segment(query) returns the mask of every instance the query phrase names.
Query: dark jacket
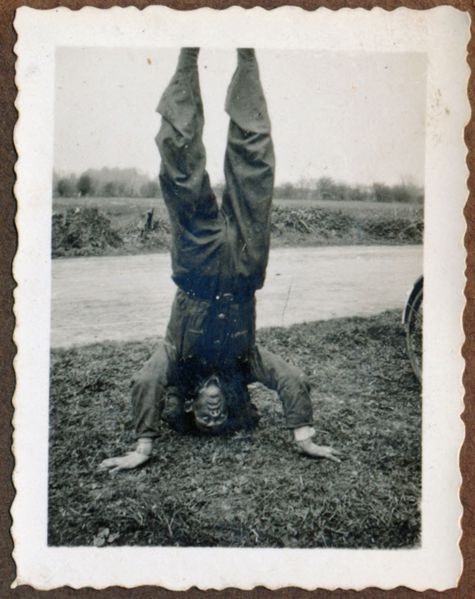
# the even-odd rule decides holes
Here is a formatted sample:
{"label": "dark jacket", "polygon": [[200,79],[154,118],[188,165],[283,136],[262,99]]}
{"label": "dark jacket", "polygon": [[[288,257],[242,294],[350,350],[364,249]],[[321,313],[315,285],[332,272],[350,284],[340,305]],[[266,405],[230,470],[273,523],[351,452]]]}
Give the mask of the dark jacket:
{"label": "dark jacket", "polygon": [[255,343],[255,297],[242,302],[236,302],[231,294],[218,294],[212,301],[191,296],[178,288],[175,297],[165,340],[175,348],[177,360],[190,368],[199,370],[201,378],[209,372],[214,372],[241,367],[248,360]]}

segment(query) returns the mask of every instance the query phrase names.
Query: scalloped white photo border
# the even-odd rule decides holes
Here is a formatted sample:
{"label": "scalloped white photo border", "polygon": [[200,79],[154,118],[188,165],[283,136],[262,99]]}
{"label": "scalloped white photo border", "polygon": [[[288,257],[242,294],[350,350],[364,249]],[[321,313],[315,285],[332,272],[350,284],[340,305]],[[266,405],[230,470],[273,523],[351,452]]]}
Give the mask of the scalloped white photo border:
{"label": "scalloped white photo border", "polygon": [[[67,585],[75,588],[90,587],[156,585],[180,591],[196,585],[199,589],[250,588],[260,585],[273,589],[284,587],[361,589],[370,586],[388,589],[403,585],[417,590],[434,589],[441,590],[456,586],[463,564],[459,547],[461,508],[458,491],[461,481],[458,458],[465,431],[460,416],[463,409],[462,360],[465,251],[463,241],[466,226],[462,211],[468,195],[464,127],[471,116],[467,93],[469,70],[466,59],[470,23],[468,15],[449,6],[420,11],[400,8],[394,11],[354,9],[304,11],[296,7],[212,10],[177,11],[166,7],[97,9],[88,7],[75,12],[65,8],[44,11],[23,7],[17,10],[14,26],[18,34],[16,71],[18,122],[13,136],[18,154],[15,192],[18,204],[17,223],[20,245],[14,262],[16,327],[14,338],[18,351],[15,360],[17,383],[14,399],[14,484],[17,492],[12,508],[14,549],[17,577],[13,586],[28,584],[40,590]],[[48,547],[47,538],[48,422],[50,332],[51,242],[55,49],[63,46],[138,47],[175,47],[179,46],[293,48],[332,52],[425,52],[428,60],[427,82],[424,265],[424,334],[422,542],[419,548],[394,550],[131,547]]]}

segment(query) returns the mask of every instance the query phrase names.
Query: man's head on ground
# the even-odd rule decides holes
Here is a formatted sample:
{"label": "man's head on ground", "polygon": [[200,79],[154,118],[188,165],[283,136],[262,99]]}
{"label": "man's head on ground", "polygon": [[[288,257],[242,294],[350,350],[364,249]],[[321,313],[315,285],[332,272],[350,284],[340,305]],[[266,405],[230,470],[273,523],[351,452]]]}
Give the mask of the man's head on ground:
{"label": "man's head on ground", "polygon": [[210,433],[216,433],[222,431],[228,418],[228,409],[225,392],[222,383],[217,375],[213,375],[205,380],[197,389],[195,399],[185,402],[185,410],[193,413],[196,425],[199,430]]}

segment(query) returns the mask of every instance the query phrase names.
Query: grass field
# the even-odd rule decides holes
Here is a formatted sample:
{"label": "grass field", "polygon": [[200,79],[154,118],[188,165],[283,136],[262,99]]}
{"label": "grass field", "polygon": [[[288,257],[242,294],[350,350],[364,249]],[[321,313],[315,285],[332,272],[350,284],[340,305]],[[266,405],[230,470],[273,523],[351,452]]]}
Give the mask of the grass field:
{"label": "grass field", "polygon": [[282,410],[274,395],[257,386],[251,393],[261,416],[260,425],[252,435],[240,433],[228,438],[209,438],[198,435],[180,435],[164,427],[151,461],[139,470],[112,475],[96,470],[102,459],[128,450],[133,442],[129,398],[129,377],[149,356],[154,343],[106,343],[52,352],[50,414],[49,545],[132,545],[396,548],[418,545],[420,532],[420,498],[421,416],[420,391],[407,361],[399,312],[387,312],[371,318],[347,318],[258,331],[259,343],[302,367],[313,383],[312,396],[319,444],[332,444],[345,454],[341,464],[302,457],[291,448],[289,433],[283,429]]}
{"label": "grass field", "polygon": [[[64,211],[69,208],[84,207],[97,207],[112,219],[114,226],[122,228],[135,224],[143,224],[147,210],[155,208],[154,217],[167,218],[166,208],[162,199],[152,198],[120,197],[121,198],[103,197],[65,198],[55,197],[53,201],[53,211]],[[273,202],[275,206],[287,208],[302,208],[317,207],[340,212],[350,215],[356,215],[363,218],[375,219],[383,217],[406,218],[413,218],[422,215],[422,207],[418,205],[399,203],[378,203],[367,201],[356,202],[350,201],[310,200],[297,200],[281,198],[275,198]]]}

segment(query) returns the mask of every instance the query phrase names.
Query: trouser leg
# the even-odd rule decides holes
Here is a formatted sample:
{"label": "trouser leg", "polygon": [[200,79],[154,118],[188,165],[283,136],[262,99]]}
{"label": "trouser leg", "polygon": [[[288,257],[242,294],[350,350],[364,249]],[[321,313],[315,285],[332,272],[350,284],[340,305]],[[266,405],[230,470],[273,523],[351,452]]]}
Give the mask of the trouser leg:
{"label": "trouser leg", "polygon": [[251,382],[259,382],[272,390],[276,391],[282,403],[287,428],[294,429],[307,425],[313,425],[313,413],[310,396],[310,384],[304,373],[298,368],[287,363],[280,357],[259,346],[255,346],[251,355],[250,368]]}
{"label": "trouser leg", "polygon": [[173,363],[172,351],[167,344],[162,343],[138,373],[132,377],[132,404],[135,433],[137,438],[153,438],[159,434],[159,425],[164,403],[167,386],[172,382],[170,374]]}
{"label": "trouser leg", "polygon": [[209,176],[206,170],[206,154],[202,139],[204,120],[197,65],[197,49],[184,47],[181,51],[176,71],[162,96],[157,110],[162,116],[161,126],[156,140],[161,158],[160,181],[163,196],[169,212],[172,231],[172,264],[174,275],[179,278],[193,272],[195,276],[208,273],[200,271],[212,269],[210,262],[219,244],[219,212],[215,196],[211,189]]}
{"label": "trouser leg", "polygon": [[254,51],[249,49],[238,49],[238,65],[229,88],[226,101],[226,110],[230,117],[225,164],[225,178],[226,184],[223,196],[223,210],[236,231],[235,260],[238,274],[255,278],[255,289],[263,285],[268,257],[270,234],[271,205],[273,192],[275,161],[271,132],[271,126]]}

